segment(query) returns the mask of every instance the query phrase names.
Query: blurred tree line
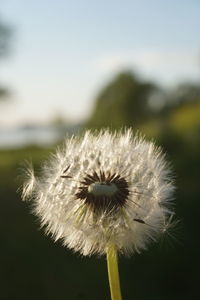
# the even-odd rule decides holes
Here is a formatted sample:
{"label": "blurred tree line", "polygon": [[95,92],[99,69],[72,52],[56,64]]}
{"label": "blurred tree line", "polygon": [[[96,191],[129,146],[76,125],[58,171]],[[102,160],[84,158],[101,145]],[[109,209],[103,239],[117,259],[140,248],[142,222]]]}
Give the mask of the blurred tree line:
{"label": "blurred tree line", "polygon": [[[131,127],[140,129],[150,136],[161,135],[167,131],[171,130],[174,132],[181,134],[180,131],[184,122],[184,129],[194,131],[198,130],[199,119],[197,111],[198,109],[200,98],[200,84],[188,83],[188,82],[180,84],[173,89],[164,89],[157,85],[156,83],[144,81],[139,78],[132,72],[125,72],[119,74],[107,85],[99,93],[95,101],[96,105],[92,114],[86,125],[90,128],[95,128],[110,127],[113,129],[118,129],[122,127]],[[185,117],[189,120],[185,124]],[[185,135],[183,131],[181,135]],[[179,131],[177,126],[179,126]]]}

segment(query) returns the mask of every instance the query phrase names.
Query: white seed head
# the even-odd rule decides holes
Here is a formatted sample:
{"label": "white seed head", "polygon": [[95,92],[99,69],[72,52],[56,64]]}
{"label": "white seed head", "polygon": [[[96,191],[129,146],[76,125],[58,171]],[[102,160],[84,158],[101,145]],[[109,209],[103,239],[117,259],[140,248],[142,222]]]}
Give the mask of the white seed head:
{"label": "white seed head", "polygon": [[115,133],[105,130],[95,134],[88,131],[81,137],[74,137],[66,140],[65,146],[57,151],[44,166],[41,178],[36,178],[31,167],[26,173],[31,176],[24,186],[23,199],[31,199],[34,204],[34,212],[40,219],[41,223],[46,229],[47,233],[51,233],[55,240],[62,239],[64,245],[85,255],[90,255],[94,253],[104,254],[110,244],[114,244],[119,252],[128,254],[145,249],[149,242],[156,239],[164,230],[166,222],[174,214],[170,207],[171,196],[174,189],[171,178],[169,169],[160,150],[152,142],[148,142],[138,136],[134,137],[131,130]]}

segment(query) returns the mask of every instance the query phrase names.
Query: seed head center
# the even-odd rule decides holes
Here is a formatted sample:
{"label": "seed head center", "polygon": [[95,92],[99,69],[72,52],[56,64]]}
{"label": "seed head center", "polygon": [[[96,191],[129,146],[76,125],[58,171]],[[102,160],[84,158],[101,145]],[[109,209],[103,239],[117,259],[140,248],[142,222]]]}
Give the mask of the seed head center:
{"label": "seed head center", "polygon": [[91,184],[90,184],[88,188],[88,192],[98,197],[102,196],[111,197],[118,191],[118,187],[114,183],[100,182],[95,182]]}

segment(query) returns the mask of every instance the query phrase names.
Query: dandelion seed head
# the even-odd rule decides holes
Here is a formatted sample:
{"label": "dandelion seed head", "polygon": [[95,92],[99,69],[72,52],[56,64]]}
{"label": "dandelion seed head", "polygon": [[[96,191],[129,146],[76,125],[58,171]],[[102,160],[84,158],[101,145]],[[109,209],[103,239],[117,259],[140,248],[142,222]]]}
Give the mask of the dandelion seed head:
{"label": "dandelion seed head", "polygon": [[174,188],[171,178],[171,173],[160,150],[152,142],[148,142],[139,136],[134,137],[131,130],[115,133],[104,130],[97,134],[87,131],[82,137],[74,136],[66,141],[64,147],[56,152],[43,167],[41,178],[36,178],[30,166],[27,172],[29,179],[25,184],[23,191],[23,199],[31,198],[34,204],[34,212],[39,218],[47,233],[51,234],[55,240],[62,239],[64,245],[84,255],[90,255],[94,253],[101,254],[105,253],[110,244],[114,244],[119,253],[129,254],[140,251],[148,246],[149,242],[156,240],[166,226],[166,217],[174,214],[170,204]]}

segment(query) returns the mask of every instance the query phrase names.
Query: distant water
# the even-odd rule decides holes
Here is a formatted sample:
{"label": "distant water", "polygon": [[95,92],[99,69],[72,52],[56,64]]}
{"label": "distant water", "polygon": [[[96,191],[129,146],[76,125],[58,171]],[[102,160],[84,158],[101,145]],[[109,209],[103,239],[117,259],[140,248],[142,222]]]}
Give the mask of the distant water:
{"label": "distant water", "polygon": [[47,146],[58,141],[64,135],[64,131],[59,128],[51,127],[23,127],[25,128],[7,129],[0,129],[0,148],[16,148],[30,145]]}

